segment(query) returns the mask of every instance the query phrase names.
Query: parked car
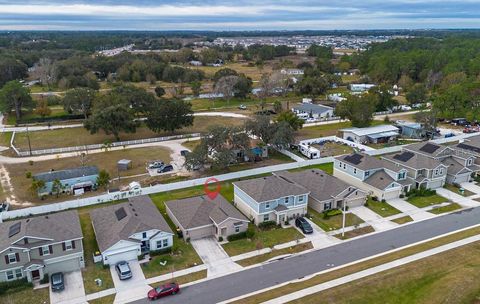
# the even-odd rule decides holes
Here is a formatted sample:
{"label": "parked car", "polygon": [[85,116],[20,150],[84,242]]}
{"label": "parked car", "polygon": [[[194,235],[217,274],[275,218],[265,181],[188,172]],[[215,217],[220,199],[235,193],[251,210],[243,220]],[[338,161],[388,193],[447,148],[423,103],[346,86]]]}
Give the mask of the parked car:
{"label": "parked car", "polygon": [[169,284],[162,285],[153,289],[149,291],[147,296],[149,300],[155,300],[162,297],[171,295],[175,295],[176,293],[180,292],[180,288],[178,284],[176,283],[167,283]]}
{"label": "parked car", "polygon": [[60,273],[55,273],[51,275],[50,280],[50,282],[51,288],[53,292],[63,291],[65,288],[64,280],[64,276],[63,273],[59,272]]}
{"label": "parked car", "polygon": [[10,204],[6,202],[4,202],[0,204],[0,212],[8,211],[10,206]]}
{"label": "parked car", "polygon": [[238,108],[241,110],[246,110],[247,108],[245,105],[241,104],[241,106],[240,104]]}
{"label": "parked car", "polygon": [[173,171],[173,166],[171,165],[166,165],[161,168],[157,170],[157,173],[163,173],[171,171]]}
{"label": "parked car", "polygon": [[312,227],[305,218],[301,217],[300,217],[295,220],[295,225],[302,230],[302,232],[306,234],[310,234],[313,233],[313,229]]}
{"label": "parked car", "polygon": [[155,161],[153,162],[148,165],[148,169],[158,169],[164,166],[164,162],[160,161]]}
{"label": "parked car", "polygon": [[124,280],[129,279],[132,277],[132,273],[128,263],[129,262],[123,261],[116,263],[115,268],[116,270],[120,280]]}
{"label": "parked car", "polygon": [[181,156],[185,156],[184,157],[191,152],[188,150],[181,150],[180,152]]}

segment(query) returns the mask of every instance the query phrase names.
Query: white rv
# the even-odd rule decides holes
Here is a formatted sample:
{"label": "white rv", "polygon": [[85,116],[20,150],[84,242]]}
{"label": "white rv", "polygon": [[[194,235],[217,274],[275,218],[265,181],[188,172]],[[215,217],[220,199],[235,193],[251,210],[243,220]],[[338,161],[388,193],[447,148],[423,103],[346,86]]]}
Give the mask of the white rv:
{"label": "white rv", "polygon": [[314,147],[313,147],[303,143],[299,145],[298,148],[301,154],[309,158],[310,159],[316,159],[320,158],[320,151]]}

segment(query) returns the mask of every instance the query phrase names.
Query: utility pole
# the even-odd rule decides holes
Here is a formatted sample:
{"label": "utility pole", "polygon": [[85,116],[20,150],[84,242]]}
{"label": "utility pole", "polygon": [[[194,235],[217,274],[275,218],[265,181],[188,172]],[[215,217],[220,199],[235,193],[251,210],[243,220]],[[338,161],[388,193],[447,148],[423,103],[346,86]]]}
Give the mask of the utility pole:
{"label": "utility pole", "polygon": [[30,139],[29,134],[28,124],[26,127],[27,138],[29,149],[29,155],[32,156],[32,151]]}
{"label": "utility pole", "polygon": [[345,231],[346,214],[346,202],[343,202],[343,210],[342,227],[342,238],[344,237]]}

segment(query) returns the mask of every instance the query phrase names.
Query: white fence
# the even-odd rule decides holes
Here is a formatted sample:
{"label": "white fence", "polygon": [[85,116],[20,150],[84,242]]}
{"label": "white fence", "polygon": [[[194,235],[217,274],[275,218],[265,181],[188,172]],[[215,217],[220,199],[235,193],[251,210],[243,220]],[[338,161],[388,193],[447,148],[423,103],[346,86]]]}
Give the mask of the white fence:
{"label": "white fence", "polygon": [[345,144],[351,147],[359,149],[363,151],[374,151],[375,149],[371,147],[361,144],[360,144],[340,138],[336,136],[328,136],[326,137],[308,139],[300,141],[300,144],[312,145],[313,144],[320,144],[324,142],[334,141],[335,142]]}
{"label": "white fence", "polygon": [[[205,177],[197,179],[167,184],[161,184],[143,188],[139,190],[134,191],[116,192],[104,194],[93,197],[88,197],[57,203],[8,211],[0,213],[0,221],[22,217],[25,217],[71,209],[94,205],[141,195],[145,195],[175,190],[203,185],[209,177]],[[220,181],[233,180],[241,178],[263,174],[278,171],[299,168],[306,166],[334,162],[331,156],[326,158],[316,159],[264,167],[224,174],[214,177]]]}
{"label": "white fence", "polygon": [[[18,156],[24,157],[29,156],[34,156],[50,154],[56,154],[82,151],[107,148],[104,144],[95,144],[89,145],[68,147],[37,150],[27,151],[20,151],[14,146],[13,141],[14,143],[15,131],[12,135],[11,146]],[[115,142],[111,143],[108,147],[118,147],[141,144],[159,142],[178,139],[196,137],[200,136],[200,133],[192,133],[194,134],[179,135],[142,139],[126,141]]]}

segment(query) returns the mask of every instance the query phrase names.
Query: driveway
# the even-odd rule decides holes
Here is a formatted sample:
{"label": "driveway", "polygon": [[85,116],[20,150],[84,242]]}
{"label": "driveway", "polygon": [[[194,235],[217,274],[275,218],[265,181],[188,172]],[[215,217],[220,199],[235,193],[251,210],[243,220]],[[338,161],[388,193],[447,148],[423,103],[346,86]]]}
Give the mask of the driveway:
{"label": "driveway", "polygon": [[[438,194],[446,198],[450,201],[457,203],[463,207],[468,207],[466,208],[472,207],[476,207],[480,205],[480,202],[474,200],[468,197],[465,197],[461,195],[444,188],[438,188],[439,189],[436,189],[437,194]],[[468,190],[470,189],[464,188]]]}
{"label": "driveway", "polygon": [[429,219],[435,217],[435,215],[426,211],[423,210],[413,205],[402,199],[398,198],[399,199],[395,199],[389,200],[386,202],[403,213],[410,216],[414,221],[421,220]]}
{"label": "driveway", "polygon": [[242,269],[242,267],[234,262],[232,260],[213,236],[209,238],[204,238],[196,240],[192,240],[191,243],[194,248],[199,256],[207,267],[207,275],[208,277],[237,271]]}
{"label": "driveway", "polygon": [[377,231],[383,231],[394,228],[399,225],[395,223],[388,220],[366,207],[362,206],[353,207],[348,210],[373,227]]}
{"label": "driveway", "polygon": [[326,232],[322,230],[319,226],[309,219],[305,217],[305,219],[309,222],[313,229],[313,233],[309,234],[304,234],[299,228],[295,226],[294,220],[292,220],[292,225],[309,240],[311,241],[314,248],[317,249],[322,248],[341,242],[340,240],[332,236],[326,234]]}
{"label": "driveway", "polygon": [[120,280],[116,271],[114,265],[110,266],[110,270],[116,291],[114,303],[128,303],[128,302],[146,297],[147,293],[151,288],[147,283],[144,275],[138,260],[132,260],[128,261],[130,268],[132,272],[132,278],[125,280]]}
{"label": "driveway", "polygon": [[75,304],[86,303],[85,293],[82,274],[80,270],[72,272],[64,273],[65,289],[60,292],[53,292],[49,286],[50,298],[50,304]]}

